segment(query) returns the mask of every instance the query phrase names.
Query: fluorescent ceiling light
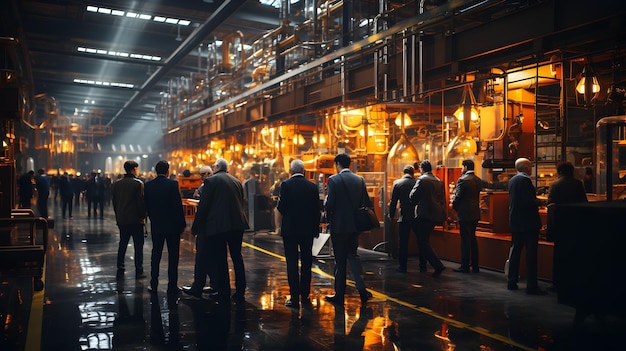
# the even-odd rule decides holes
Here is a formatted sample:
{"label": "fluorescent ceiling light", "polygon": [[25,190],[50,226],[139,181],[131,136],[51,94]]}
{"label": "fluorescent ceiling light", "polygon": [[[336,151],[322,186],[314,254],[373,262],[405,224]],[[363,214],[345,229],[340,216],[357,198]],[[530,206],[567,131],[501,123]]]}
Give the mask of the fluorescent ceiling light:
{"label": "fluorescent ceiling light", "polygon": [[97,49],[93,48],[77,47],[77,52],[84,52],[92,54],[97,54],[102,55],[113,56],[138,59],[149,61],[159,61],[162,59],[160,56],[156,56],[136,53],[131,53],[131,54],[124,52],[120,52],[112,50]]}
{"label": "fluorescent ceiling light", "polygon": [[135,87],[134,86],[133,84],[114,82],[100,81],[92,80],[78,79],[74,79],[73,82],[79,84],[93,85],[100,86],[109,86],[114,87],[127,88],[131,89]]}
{"label": "fluorescent ceiling light", "polygon": [[137,19],[144,20],[152,20],[158,23],[165,23],[174,25],[187,26],[191,24],[190,20],[181,19],[157,15],[153,15],[144,13],[138,13],[130,11],[126,11],[115,9],[110,9],[110,8],[87,5],[85,11],[94,13],[110,15],[120,17],[124,17]]}

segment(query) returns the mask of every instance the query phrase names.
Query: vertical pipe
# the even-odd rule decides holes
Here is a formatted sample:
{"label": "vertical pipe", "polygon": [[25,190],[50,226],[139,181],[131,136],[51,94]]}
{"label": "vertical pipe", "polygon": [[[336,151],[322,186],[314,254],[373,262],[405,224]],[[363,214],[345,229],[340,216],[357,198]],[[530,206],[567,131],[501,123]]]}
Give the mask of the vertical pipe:
{"label": "vertical pipe", "polygon": [[344,0],[342,8],[342,47],[346,47],[350,45],[351,41],[352,23],[352,10],[353,0]]}
{"label": "vertical pipe", "polygon": [[405,103],[408,96],[408,46],[408,41],[406,35],[406,30],[403,34],[402,45],[402,62],[403,88],[402,86],[403,92],[401,101]]}
{"label": "vertical pipe", "polygon": [[[422,94],[424,90],[423,79],[423,41],[422,36],[423,38],[423,32],[424,31],[420,30],[419,35],[419,40],[418,53],[419,57],[418,59],[419,81],[419,87],[418,91],[421,97]],[[420,0],[419,9],[419,15],[422,15],[424,11],[424,4],[426,0]]]}

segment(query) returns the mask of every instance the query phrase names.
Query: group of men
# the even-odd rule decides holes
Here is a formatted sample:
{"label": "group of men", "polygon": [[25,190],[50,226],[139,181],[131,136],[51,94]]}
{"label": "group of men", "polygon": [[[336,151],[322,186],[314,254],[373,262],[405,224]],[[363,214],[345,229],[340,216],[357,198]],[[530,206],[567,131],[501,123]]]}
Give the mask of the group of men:
{"label": "group of men", "polygon": [[[138,164],[133,161],[125,161],[124,168],[126,173],[123,178],[115,182],[112,189],[112,201],[120,236],[117,258],[117,279],[123,279],[125,272],[125,256],[129,240],[133,239],[135,253],[135,279],[147,278],[143,265],[143,252],[146,219],[149,218],[153,245],[151,259],[151,266],[149,291],[156,293],[159,281],[159,267],[164,246],[167,245],[168,255],[168,279],[167,292],[168,298],[177,298],[180,290],[198,299],[208,289],[212,299],[220,302],[229,301],[231,297],[227,259],[228,248],[234,265],[236,280],[236,292],[231,296],[236,301],[243,301],[246,287],[245,272],[241,251],[243,232],[249,227],[243,209],[243,189],[240,181],[233,176],[227,173],[228,163],[225,159],[219,158],[211,169],[203,168],[203,184],[200,190],[198,207],[191,231],[196,237],[196,252],[194,278],[192,286],[178,289],[178,270],[180,239],[186,223],[178,181],[169,178],[169,162],[160,160],[155,166],[156,177],[144,184],[138,177]],[[210,278],[210,287],[205,289],[207,274]]]}
{"label": "group of men", "polygon": [[101,220],[103,217],[103,210],[107,196],[107,191],[112,183],[108,177],[102,177],[96,172],[91,172],[91,177],[83,179],[67,172],[56,176],[48,176],[44,169],[39,169],[36,173],[32,170],[22,175],[18,180],[18,186],[19,204],[20,208],[30,208],[32,199],[36,191],[37,199],[36,206],[38,213],[41,217],[48,218],[48,210],[47,203],[51,190],[54,190],[55,196],[55,202],[57,193],[61,197],[62,217],[66,219],[66,213],[70,212],[68,217],[72,217],[74,206],[79,206],[81,194],[85,193],[85,199],[88,205],[88,217],[93,213],[94,218],[98,216],[98,207]]}
{"label": "group of men", "polygon": [[[445,269],[429,244],[429,236],[435,225],[440,224],[445,220],[444,185],[432,172],[431,164],[427,160],[418,164],[422,175],[414,179],[414,166],[405,166],[403,177],[394,182],[389,211],[390,220],[395,217],[397,204],[401,203],[398,215],[398,272],[407,273],[407,257],[409,236],[412,229],[417,239],[419,268],[421,272],[426,271],[428,261],[434,268],[433,276],[437,276]],[[522,249],[526,251],[526,293],[530,295],[546,295],[545,291],[539,288],[537,278],[537,255],[539,235],[542,224],[539,214],[540,202],[537,197],[535,188],[531,179],[532,169],[532,162],[525,158],[518,158],[515,162],[516,173],[508,182],[509,202],[509,223],[512,239],[507,276],[507,290],[518,290],[520,260]],[[462,175],[457,181],[452,198],[452,207],[455,211],[458,219],[461,244],[461,265],[453,271],[462,273],[479,272],[479,256],[476,229],[480,216],[480,193],[483,187],[483,182],[474,172],[474,162],[470,160],[462,160]],[[557,165],[558,180],[550,186],[548,204],[557,204],[587,201],[582,181],[574,178],[574,168],[570,162],[564,161]],[[557,277],[553,277],[556,288]]]}
{"label": "group of men", "polygon": [[[196,252],[193,284],[180,290],[177,286],[180,237],[186,226],[178,182],[169,178],[169,163],[160,160],[155,167],[157,177],[144,185],[137,177],[138,163],[128,160],[124,165],[127,174],[113,186],[113,204],[120,233],[117,279],[124,277],[124,258],[128,241],[133,238],[135,246],[135,278],[145,278],[142,263],[145,218],[150,217],[153,244],[150,291],[156,291],[158,285],[159,265],[164,244],[168,245],[168,296],[177,296],[179,291],[198,299],[207,292],[215,302],[244,301],[246,285],[245,270],[241,251],[244,230],[249,229],[244,207],[244,193],[242,183],[228,172],[228,162],[220,157],[212,167],[204,168],[197,211],[191,229],[196,238]],[[326,212],[335,258],[334,279],[334,293],[324,299],[338,307],[344,306],[348,262],[363,307],[372,296],[365,286],[362,267],[357,251],[359,233],[356,226],[355,211],[361,207],[373,207],[362,177],[350,171],[351,159],[347,154],[337,154],[334,161],[337,174],[329,177],[324,202],[320,200],[318,187],[304,177],[304,162],[296,159],[290,163],[290,178],[282,180],[276,209],[281,213],[281,232],[286,260],[290,296],[284,302],[288,308],[310,307],[312,252],[313,240],[319,236],[320,209]],[[407,272],[408,240],[411,229],[417,235],[419,270],[425,272],[429,263],[433,268],[432,277],[438,277],[446,269],[429,244],[429,237],[435,226],[443,223],[447,217],[444,185],[432,172],[432,164],[426,160],[419,163],[420,177],[414,178],[414,166],[405,166],[403,177],[394,182],[389,214],[390,219],[395,218],[398,202],[399,241],[398,250],[399,272]],[[539,203],[530,176],[533,164],[527,159],[519,157],[514,164],[518,173],[509,180],[509,219],[512,236],[512,246],[508,276],[508,290],[518,290],[520,251],[526,246],[527,278],[526,293],[534,295],[546,294],[537,285],[537,256],[538,236],[541,225],[538,210]],[[479,272],[479,255],[475,229],[480,218],[479,198],[483,183],[474,173],[474,161],[464,159],[462,173],[456,184],[452,205],[457,214],[461,239],[461,265],[453,271],[462,273]],[[552,185],[550,195],[553,202],[579,201],[586,200],[581,182],[573,179],[573,167],[565,161],[557,167],[561,179]],[[235,293],[231,295],[227,257],[229,252],[235,272]],[[205,288],[207,275],[210,279],[210,286]]]}

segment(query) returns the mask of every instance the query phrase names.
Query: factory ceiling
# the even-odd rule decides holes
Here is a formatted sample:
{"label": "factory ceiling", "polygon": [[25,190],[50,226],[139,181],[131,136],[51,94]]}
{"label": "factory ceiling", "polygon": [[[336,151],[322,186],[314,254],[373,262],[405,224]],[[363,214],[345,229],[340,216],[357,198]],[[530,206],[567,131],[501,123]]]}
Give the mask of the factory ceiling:
{"label": "factory ceiling", "polygon": [[[118,0],[4,0],[0,6],[0,34],[5,57],[4,64],[20,72],[24,87],[32,98],[28,107],[41,114],[53,102],[60,115],[72,118],[89,118],[91,122],[112,130],[110,137],[136,137],[154,129],[153,137],[162,132],[158,112],[162,96],[172,79],[206,71],[207,45],[238,31],[242,32],[247,45],[280,25],[280,0],[140,0],[136,1]],[[607,42],[617,43],[617,50],[607,51],[605,67],[609,73],[617,52],[623,57],[624,39],[602,36],[604,28],[618,26],[614,32],[624,34],[624,25],[620,24],[618,15],[609,17],[610,26],[594,17],[593,23],[586,23],[585,16],[600,9],[585,1],[571,1],[575,5],[586,4],[590,7],[581,11],[571,8],[559,9],[568,15],[554,22],[568,31],[549,33],[539,20],[535,23],[526,19],[524,27],[512,28],[506,26],[506,22],[497,20],[547,1],[498,1],[426,0],[426,10],[441,5],[440,17],[451,19],[430,24],[423,33],[427,36],[448,38],[443,65],[439,62],[431,63],[433,73],[439,70],[448,75],[477,67],[484,63],[505,61],[521,64],[542,46],[555,48],[570,55],[583,57],[581,53],[602,51]],[[419,1],[386,1],[399,21],[417,15]],[[380,1],[354,1],[353,6],[369,9],[367,15],[375,16]],[[303,7],[304,0],[290,1],[293,11],[289,14],[293,24],[305,19],[296,9]],[[463,3],[465,12],[448,13],[446,9],[458,8]],[[495,50],[490,47],[500,42],[505,43]],[[599,32],[589,31],[595,27],[602,27]],[[471,30],[482,26],[486,29],[481,31]],[[483,9],[474,13],[474,5]],[[522,21],[523,16],[511,17]],[[623,13],[623,5],[616,8]],[[526,38],[516,42],[515,37]]]}

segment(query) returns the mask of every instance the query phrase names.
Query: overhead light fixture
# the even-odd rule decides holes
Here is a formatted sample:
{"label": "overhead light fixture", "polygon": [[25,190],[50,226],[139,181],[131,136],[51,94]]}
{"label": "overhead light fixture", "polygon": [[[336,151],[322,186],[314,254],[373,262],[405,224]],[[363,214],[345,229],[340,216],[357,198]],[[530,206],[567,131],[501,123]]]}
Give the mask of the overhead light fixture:
{"label": "overhead light fixture", "polygon": [[119,17],[124,17],[134,19],[147,20],[151,20],[158,23],[163,23],[187,26],[191,24],[190,20],[181,19],[170,17],[154,15],[147,14],[128,11],[119,10],[102,7],[87,5],[86,11],[89,12],[114,16]]}
{"label": "overhead light fixture", "polygon": [[182,38],[180,34],[180,26],[177,26],[177,36],[175,40],[180,42],[181,40],[182,42]]}
{"label": "overhead light fixture", "polygon": [[403,112],[402,113],[398,113],[396,117],[394,122],[396,126],[401,127],[407,127],[411,125],[412,125],[412,120],[408,114]]}
{"label": "overhead light fixture", "polygon": [[600,85],[598,81],[597,77],[590,64],[589,63],[584,66],[582,71],[580,75],[581,77],[576,87],[576,91],[584,96],[584,101],[587,105],[591,103],[597,96],[600,90]]}
{"label": "overhead light fixture", "polygon": [[479,117],[478,111],[476,107],[477,105],[472,89],[470,84],[466,84],[463,89],[461,101],[459,108],[455,111],[454,116],[460,121],[464,121],[464,129],[467,133],[469,131],[470,121],[477,121]]}

